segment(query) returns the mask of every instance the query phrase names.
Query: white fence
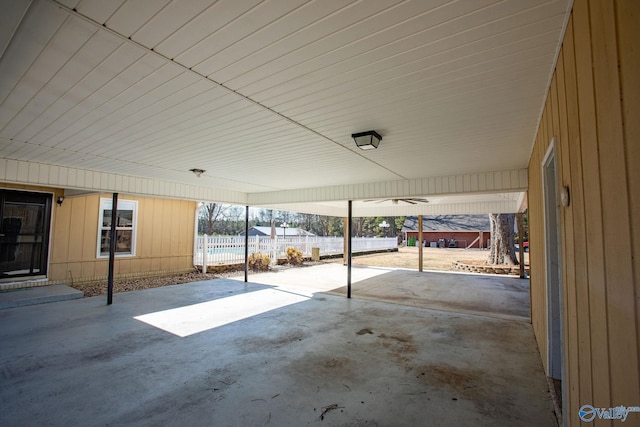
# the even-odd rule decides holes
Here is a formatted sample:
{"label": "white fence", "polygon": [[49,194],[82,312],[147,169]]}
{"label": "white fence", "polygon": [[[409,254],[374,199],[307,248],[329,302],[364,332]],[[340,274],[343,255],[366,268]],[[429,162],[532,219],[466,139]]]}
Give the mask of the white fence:
{"label": "white fence", "polygon": [[[343,254],[344,239],[340,237],[327,237],[309,236],[278,238],[273,239],[263,236],[249,236],[249,254],[256,252],[267,254],[274,262],[278,259],[286,258],[286,248],[294,247],[302,252],[304,257],[311,257],[311,248],[320,248],[320,256]],[[244,236],[205,236],[197,236],[195,244],[194,265],[217,265],[244,264],[245,240]],[[397,248],[397,238],[352,238],[352,253],[380,250],[385,250]]]}

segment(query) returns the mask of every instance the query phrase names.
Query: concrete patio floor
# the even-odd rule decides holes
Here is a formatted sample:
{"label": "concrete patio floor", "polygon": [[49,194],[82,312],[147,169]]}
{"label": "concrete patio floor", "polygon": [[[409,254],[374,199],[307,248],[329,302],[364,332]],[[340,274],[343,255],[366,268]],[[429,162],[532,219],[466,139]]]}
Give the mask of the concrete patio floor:
{"label": "concrete patio floor", "polygon": [[[506,275],[485,275],[461,272],[419,271],[415,270],[377,267],[354,267],[352,269],[352,297],[363,298],[418,307],[480,315],[528,322],[530,318],[529,289],[529,280]],[[275,286],[284,285],[314,292],[323,291],[339,295],[346,295],[346,267],[335,262],[316,266],[283,270],[249,276],[250,280],[257,283]]]}
{"label": "concrete patio floor", "polygon": [[[0,363],[2,367],[0,394],[3,404],[0,419],[1,426],[46,425],[292,426],[311,425],[348,426],[469,426],[555,425],[542,366],[530,323],[395,304],[368,299],[346,298],[310,288],[308,277],[327,273],[310,266],[294,274],[276,273],[284,283],[281,287],[223,279],[117,294],[111,307],[104,296],[0,310]],[[378,269],[354,269],[354,280],[381,277]],[[252,316],[225,324],[224,316],[240,319],[245,311]],[[403,280],[401,275],[394,275],[392,280]]]}

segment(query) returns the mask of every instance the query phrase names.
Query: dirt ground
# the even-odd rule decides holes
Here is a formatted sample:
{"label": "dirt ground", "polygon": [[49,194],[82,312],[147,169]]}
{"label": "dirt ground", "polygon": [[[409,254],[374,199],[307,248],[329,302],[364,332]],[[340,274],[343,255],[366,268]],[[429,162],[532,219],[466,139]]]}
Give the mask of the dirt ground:
{"label": "dirt ground", "polygon": [[[432,248],[428,247],[423,249],[423,269],[428,270],[453,271],[453,262],[458,261],[485,261],[488,255],[488,251],[479,249],[445,248]],[[418,269],[418,247],[402,247],[396,252],[385,253],[357,256],[352,259],[352,265],[382,267]]]}
{"label": "dirt ground", "polygon": [[[131,291],[219,278],[240,276],[244,274],[243,270],[238,270],[221,273],[212,273],[204,274],[197,272],[178,275],[116,280],[114,284],[114,293]],[[423,248],[423,268],[426,270],[453,271],[453,261],[484,262],[489,254],[486,250],[475,249],[443,248]],[[418,269],[418,247],[402,247],[396,252],[388,252],[375,254],[354,256],[352,260],[352,266],[362,266]],[[106,281],[101,283],[78,283],[71,286],[84,292],[85,297],[100,295],[105,295],[107,291]],[[341,257],[319,261],[322,263],[331,262],[338,263],[343,262]],[[276,268],[296,268],[284,265]],[[525,253],[525,262],[528,263],[528,253]],[[305,262],[304,267],[315,263]],[[257,271],[250,274],[259,274]]]}

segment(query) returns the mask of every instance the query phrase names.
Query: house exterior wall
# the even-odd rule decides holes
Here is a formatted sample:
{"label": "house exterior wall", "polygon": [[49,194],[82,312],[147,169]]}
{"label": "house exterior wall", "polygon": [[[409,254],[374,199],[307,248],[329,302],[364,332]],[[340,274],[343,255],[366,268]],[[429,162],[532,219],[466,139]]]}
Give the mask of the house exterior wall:
{"label": "house exterior wall", "polygon": [[[193,270],[194,225],[197,203],[192,201],[140,197],[121,194],[118,200],[134,200],[138,202],[136,236],[136,251],[135,256],[116,257],[114,272],[117,278],[179,273]],[[97,258],[98,230],[100,199],[113,197],[110,193],[75,196],[67,196],[61,206],[53,204],[48,277],[49,281],[41,284],[63,283],[106,280],[109,258]],[[0,183],[3,188],[48,192],[54,193],[54,200],[65,193],[62,189]]]}
{"label": "house exterior wall", "polygon": [[[580,425],[579,408],[587,404],[597,407],[637,406],[640,401],[640,313],[640,167],[640,83],[640,52],[636,46],[640,36],[640,2],[632,0],[608,1],[575,0],[538,130],[529,166],[529,203],[532,323],[547,373],[547,344],[544,221],[541,165],[551,140],[555,138],[559,185],[569,187],[570,206],[560,208],[562,259],[565,385],[567,393],[566,416],[569,425]],[[596,418],[592,425],[611,425]],[[640,414],[630,414],[635,423],[640,422]]]}
{"label": "house exterior wall", "polygon": [[[138,202],[138,215],[136,237],[136,256],[116,257],[114,273],[118,277],[154,275],[193,271],[193,245],[195,218],[197,203],[190,201],[136,197],[120,195],[120,200],[134,200]],[[54,211],[54,233],[50,269],[50,279],[56,281],[86,281],[103,280],[107,276],[108,258],[97,258],[98,221],[101,196],[110,198],[112,194],[71,197],[66,198],[63,204]]]}
{"label": "house exterior wall", "polygon": [[[446,240],[448,245],[449,239],[454,238],[458,243],[457,248],[463,248],[472,243],[478,237],[480,232],[476,232],[472,231],[468,232],[436,232],[432,231],[428,232],[424,231],[423,234],[423,241],[428,241],[427,246],[431,242],[436,242],[441,238]],[[483,232],[483,240],[482,238],[483,246],[486,248],[487,243],[490,239],[490,232]],[[418,231],[406,231],[407,238],[414,237],[417,239],[418,235]],[[480,240],[477,240],[470,248],[480,248]]]}

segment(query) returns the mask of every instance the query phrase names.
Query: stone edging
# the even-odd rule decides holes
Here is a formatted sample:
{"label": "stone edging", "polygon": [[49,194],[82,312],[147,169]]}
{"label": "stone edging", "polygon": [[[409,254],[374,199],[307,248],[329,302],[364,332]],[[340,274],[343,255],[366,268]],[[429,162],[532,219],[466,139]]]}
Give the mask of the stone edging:
{"label": "stone edging", "polygon": [[[520,271],[520,267],[518,266],[475,265],[471,264],[466,264],[461,261],[456,261],[453,263],[456,270],[466,271],[478,273],[491,274],[501,274],[518,275],[519,277]],[[530,271],[529,267],[525,267],[525,274],[529,275]]]}

